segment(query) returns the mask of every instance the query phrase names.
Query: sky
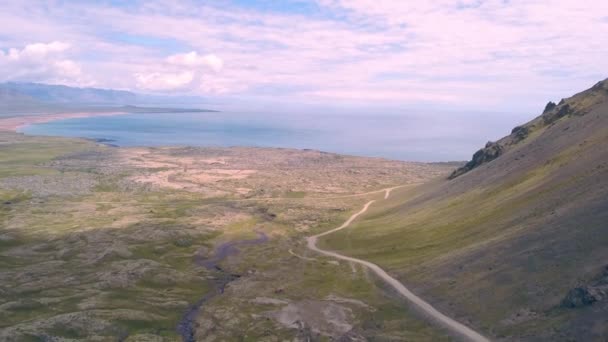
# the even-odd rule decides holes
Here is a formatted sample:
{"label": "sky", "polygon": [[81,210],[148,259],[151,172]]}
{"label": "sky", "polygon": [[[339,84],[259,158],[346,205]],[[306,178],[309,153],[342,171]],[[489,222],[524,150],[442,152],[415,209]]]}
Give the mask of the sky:
{"label": "sky", "polygon": [[0,81],[27,81],[121,89],[158,94],[198,95],[209,99],[264,103],[283,102],[321,106],[359,106],[363,108],[425,108],[539,114],[546,102],[566,97],[608,77],[608,1],[590,0],[312,0],[253,0],[165,1],[5,0],[0,5]]}

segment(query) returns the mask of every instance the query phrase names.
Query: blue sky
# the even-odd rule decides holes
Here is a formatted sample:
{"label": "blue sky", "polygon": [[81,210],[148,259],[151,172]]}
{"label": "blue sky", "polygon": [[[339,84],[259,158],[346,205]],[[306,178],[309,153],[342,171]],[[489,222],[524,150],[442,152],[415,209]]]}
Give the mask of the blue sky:
{"label": "blue sky", "polygon": [[385,0],[309,0],[121,1],[58,1],[25,0],[3,2],[0,7],[0,81],[30,81],[125,89],[146,93],[199,95],[209,99],[234,103],[282,104],[354,108],[430,108],[497,112],[539,112],[546,101],[556,100],[588,87],[608,75],[608,2],[579,0],[441,0],[429,1]]}

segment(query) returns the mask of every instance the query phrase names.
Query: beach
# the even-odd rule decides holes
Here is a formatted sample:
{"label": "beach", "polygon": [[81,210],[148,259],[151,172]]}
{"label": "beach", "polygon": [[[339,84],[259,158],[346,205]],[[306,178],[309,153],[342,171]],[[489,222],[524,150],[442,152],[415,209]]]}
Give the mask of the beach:
{"label": "beach", "polygon": [[4,118],[0,118],[0,131],[10,131],[15,132],[20,128],[31,124],[42,123],[58,120],[76,118],[80,118],[96,116],[109,116],[126,114],[126,112],[112,112],[98,113],[81,112],[77,113],[66,113],[52,114],[32,115],[20,116]]}

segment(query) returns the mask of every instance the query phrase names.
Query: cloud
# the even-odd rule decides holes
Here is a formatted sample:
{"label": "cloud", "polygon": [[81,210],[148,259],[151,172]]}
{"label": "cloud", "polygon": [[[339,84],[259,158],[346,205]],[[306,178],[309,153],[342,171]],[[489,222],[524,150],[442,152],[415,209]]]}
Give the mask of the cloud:
{"label": "cloud", "polygon": [[54,41],[49,43],[37,43],[29,44],[21,49],[17,48],[9,48],[7,53],[0,51],[0,79],[6,81],[36,81],[54,83],[62,83],[76,85],[88,85],[93,83],[85,77],[79,64],[71,59],[66,58],[65,52],[69,50],[71,46],[67,43],[58,41]]}
{"label": "cloud", "polygon": [[139,73],[134,75],[137,81],[137,87],[142,89],[156,91],[171,91],[184,90],[190,87],[195,79],[195,73],[188,71],[176,73],[162,73],[158,72],[146,73]]}
{"label": "cloud", "polygon": [[[0,41],[1,78],[14,77],[41,80],[63,73],[65,79],[79,80],[78,69],[101,86],[199,94],[229,93],[238,96],[269,96],[268,89],[293,89],[274,95],[298,101],[358,101],[373,104],[392,103],[406,105],[436,105],[502,109],[533,109],[548,100],[566,96],[607,76],[608,1],[551,0],[508,1],[500,0],[443,0],[421,1],[369,0],[301,0],[308,6],[289,7],[292,1],[276,2],[271,12],[255,6],[239,6],[237,2],[202,2],[183,0],[168,2],[153,0],[120,7],[112,3],[57,2],[48,7],[45,0],[25,0],[0,4],[0,27],[5,33]],[[71,42],[71,46],[50,43],[11,51],[20,41],[53,42],[58,37]],[[10,54],[17,56],[19,67],[7,65]],[[30,71],[24,66],[29,58],[35,61]],[[73,67],[57,61],[72,60]]]}
{"label": "cloud", "polygon": [[201,55],[195,51],[187,53],[174,54],[165,58],[159,63],[152,66],[148,66],[146,71],[134,73],[134,77],[136,81],[137,88],[146,90],[150,90],[159,92],[166,91],[174,92],[179,91],[184,92],[221,93],[228,92],[228,86],[220,81],[218,75],[222,70],[224,65],[223,60],[213,54]]}
{"label": "cloud", "polygon": [[67,78],[77,79],[82,76],[82,71],[80,66],[75,62],[71,60],[60,60],[53,63],[53,67],[57,73]]}
{"label": "cloud", "polygon": [[208,54],[201,57],[197,52],[193,51],[188,53],[171,55],[172,56],[167,57],[167,62],[170,64],[189,67],[199,67],[204,66],[208,67],[215,72],[221,71],[224,65],[224,63],[222,59],[213,54]]}
{"label": "cloud", "polygon": [[21,50],[15,48],[11,48],[6,56],[10,60],[14,61],[31,60],[35,61],[46,58],[50,55],[60,53],[65,51],[69,49],[70,45],[63,42],[55,41],[47,44],[41,43],[36,43],[27,45]]}

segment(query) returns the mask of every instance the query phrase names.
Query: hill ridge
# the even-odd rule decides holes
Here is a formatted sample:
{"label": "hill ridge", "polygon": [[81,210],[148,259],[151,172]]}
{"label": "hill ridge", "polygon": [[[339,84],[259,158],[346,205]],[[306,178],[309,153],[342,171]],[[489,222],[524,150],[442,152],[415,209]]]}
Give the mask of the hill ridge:
{"label": "hill ridge", "polygon": [[608,98],[608,78],[597,83],[589,89],[562,100],[557,105],[553,102],[548,102],[542,114],[529,122],[515,127],[511,132],[511,134],[495,142],[490,141],[481,149],[476,152],[470,161],[460,168],[457,169],[447,178],[454,179],[486,163],[490,162],[499,157],[512,148],[527,139],[535,132],[553,124],[560,119],[569,117],[586,115],[592,107],[604,101]]}

